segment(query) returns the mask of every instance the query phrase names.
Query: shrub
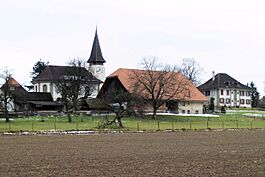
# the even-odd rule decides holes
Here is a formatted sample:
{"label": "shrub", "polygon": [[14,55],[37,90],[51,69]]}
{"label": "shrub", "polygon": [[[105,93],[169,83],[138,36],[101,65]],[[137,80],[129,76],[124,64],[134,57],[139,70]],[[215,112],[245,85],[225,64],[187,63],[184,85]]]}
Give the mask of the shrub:
{"label": "shrub", "polygon": [[221,109],[221,113],[226,113],[226,110],[224,106],[222,106]]}

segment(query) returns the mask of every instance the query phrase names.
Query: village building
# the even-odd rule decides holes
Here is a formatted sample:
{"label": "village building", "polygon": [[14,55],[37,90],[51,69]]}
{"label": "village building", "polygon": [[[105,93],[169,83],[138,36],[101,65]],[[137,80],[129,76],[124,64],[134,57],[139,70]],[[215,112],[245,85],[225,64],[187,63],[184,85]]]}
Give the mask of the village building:
{"label": "village building", "polygon": [[[189,94],[189,97],[177,97],[179,98],[174,97],[167,103],[161,106],[158,112],[170,112],[188,114],[202,114],[204,109],[204,105],[208,102],[208,99],[188,80],[179,72],[176,72],[176,77],[181,80],[185,80]],[[148,71],[142,70],[132,69],[120,68],[108,76],[105,81],[99,93],[98,98],[103,98],[104,100],[104,95],[107,93],[111,94],[117,92],[124,92],[133,93],[134,88],[134,82],[131,77],[135,74],[141,74]],[[150,102],[150,98],[142,95],[146,101],[146,104],[144,108],[144,112],[152,112],[152,107]]]}
{"label": "village building", "polygon": [[[93,76],[91,72],[90,72],[85,68],[81,68],[69,66],[58,66],[48,65],[41,73],[33,82],[34,84],[34,88],[35,92],[50,93],[51,93],[52,97],[54,101],[55,101],[62,96],[61,95],[58,91],[56,86],[58,82],[62,82],[65,77],[74,76],[75,76],[77,72],[81,72],[88,76],[89,83],[86,84],[88,85],[83,85],[84,90],[82,95],[79,95],[79,97],[83,97],[87,94],[86,91],[86,86],[93,87],[92,92],[90,89],[89,91],[89,97],[95,98],[98,93],[100,85],[102,82],[100,80]],[[81,69],[81,71],[78,70]],[[92,84],[93,86],[90,85]]]}
{"label": "village building", "polygon": [[[62,106],[57,102],[53,101],[52,97],[50,93],[30,92],[26,91],[14,78],[10,78],[6,83],[4,83],[0,90],[1,94],[5,94],[3,93],[5,92],[8,99],[7,110],[10,112],[18,112],[29,113],[38,111],[59,109]],[[4,104],[2,101],[2,105]]]}
{"label": "village building", "polygon": [[227,74],[225,73],[219,73],[215,75],[213,71],[213,76],[207,81],[203,84],[198,87],[199,91],[200,90],[206,97],[207,95],[209,102],[212,98],[214,102],[214,106],[219,109],[221,106],[234,107],[243,107],[250,108],[251,106],[251,96],[252,92],[256,91],[256,89],[243,84],[238,81]]}
{"label": "village building", "polygon": [[[89,98],[95,98],[97,95],[103,82],[105,79],[105,68],[104,63],[106,62],[104,58],[103,57],[100,46],[97,31],[96,29],[92,48],[90,56],[87,62],[90,65],[86,68],[81,68],[81,72],[86,74],[89,79],[89,83],[86,84],[88,85],[83,85],[83,87],[84,91],[82,95],[79,95],[79,97],[83,97],[87,95],[88,95]],[[33,81],[34,85],[34,91],[37,92],[46,92],[51,93],[52,97],[54,101],[61,97],[60,93],[58,93],[56,86],[56,84],[62,80],[62,78],[69,76],[75,76],[77,68],[78,67],[68,66],[58,66],[48,65],[40,74],[40,75],[36,77]],[[90,89],[89,90],[89,95],[86,91],[86,87],[87,89],[89,85]],[[91,90],[92,87],[92,91]]]}

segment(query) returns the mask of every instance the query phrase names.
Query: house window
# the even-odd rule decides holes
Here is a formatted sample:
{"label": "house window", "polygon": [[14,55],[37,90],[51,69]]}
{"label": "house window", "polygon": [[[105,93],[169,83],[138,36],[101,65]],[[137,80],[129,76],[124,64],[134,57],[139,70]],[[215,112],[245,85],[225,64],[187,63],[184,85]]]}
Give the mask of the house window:
{"label": "house window", "polygon": [[220,103],[224,103],[224,98],[221,98],[219,99]]}
{"label": "house window", "polygon": [[227,97],[229,94],[229,90],[225,91],[227,92]]}
{"label": "house window", "polygon": [[183,100],[182,105],[183,106],[185,106],[185,102]]}
{"label": "house window", "polygon": [[190,114],[190,110],[187,110],[187,113]]}
{"label": "house window", "polygon": [[43,92],[47,92],[47,85],[45,83],[43,86]]}
{"label": "house window", "polygon": [[197,114],[199,114],[199,111],[197,110],[194,112]]}
{"label": "house window", "polygon": [[249,90],[248,92],[247,90],[246,95],[246,96],[250,96],[251,95]]}
{"label": "house window", "polygon": [[246,100],[246,104],[250,105],[249,104],[252,102],[250,100]]}
{"label": "house window", "polygon": [[226,100],[227,105],[228,104],[230,103],[230,99],[228,97]]}
{"label": "house window", "polygon": [[222,89],[220,94],[223,95],[223,91]]}
{"label": "house window", "polygon": [[10,90],[13,91],[15,90],[15,87],[14,86],[10,86]]}
{"label": "house window", "polygon": [[182,110],[182,114],[185,114],[185,110]]}
{"label": "house window", "polygon": [[205,91],[205,96],[210,96],[210,91]]}
{"label": "house window", "polygon": [[245,100],[244,99],[240,99],[240,104],[245,104]]}
{"label": "house window", "polygon": [[[245,96],[244,91],[240,91],[240,96],[244,96],[244,94]],[[247,94],[246,93],[246,95],[247,95]]]}
{"label": "house window", "polygon": [[35,88],[35,92],[39,91],[36,89],[38,88],[36,84]]}

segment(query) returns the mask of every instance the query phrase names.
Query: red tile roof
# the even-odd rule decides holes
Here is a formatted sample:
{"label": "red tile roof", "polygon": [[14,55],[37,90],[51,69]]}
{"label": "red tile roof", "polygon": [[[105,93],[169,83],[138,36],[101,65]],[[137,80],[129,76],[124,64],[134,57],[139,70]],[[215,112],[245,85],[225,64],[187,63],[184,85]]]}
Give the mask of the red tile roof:
{"label": "red tile roof", "polygon": [[[126,91],[132,92],[134,83],[131,77],[133,75],[136,73],[137,74],[143,74],[147,71],[143,70],[133,69],[120,68],[108,76],[108,78],[115,77],[117,77],[125,88],[128,90]],[[188,98],[182,98],[188,101],[208,101],[207,97],[202,94],[196,87],[195,85],[183,76],[180,72],[176,72],[176,77],[180,79],[180,80],[184,80],[184,83],[185,81],[190,92],[190,97]]]}
{"label": "red tile roof", "polygon": [[13,78],[11,78],[8,80],[8,84],[11,86],[18,87],[22,86]]}

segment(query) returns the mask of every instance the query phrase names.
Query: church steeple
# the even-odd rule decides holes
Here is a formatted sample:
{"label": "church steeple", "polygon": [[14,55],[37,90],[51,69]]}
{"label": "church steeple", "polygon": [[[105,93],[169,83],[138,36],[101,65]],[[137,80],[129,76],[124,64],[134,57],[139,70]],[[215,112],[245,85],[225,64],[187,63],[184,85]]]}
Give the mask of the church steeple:
{"label": "church steeple", "polygon": [[96,30],[95,34],[92,48],[90,56],[87,62],[88,63],[91,65],[101,65],[106,62],[104,58],[103,57],[100,46],[97,33],[97,27]]}

